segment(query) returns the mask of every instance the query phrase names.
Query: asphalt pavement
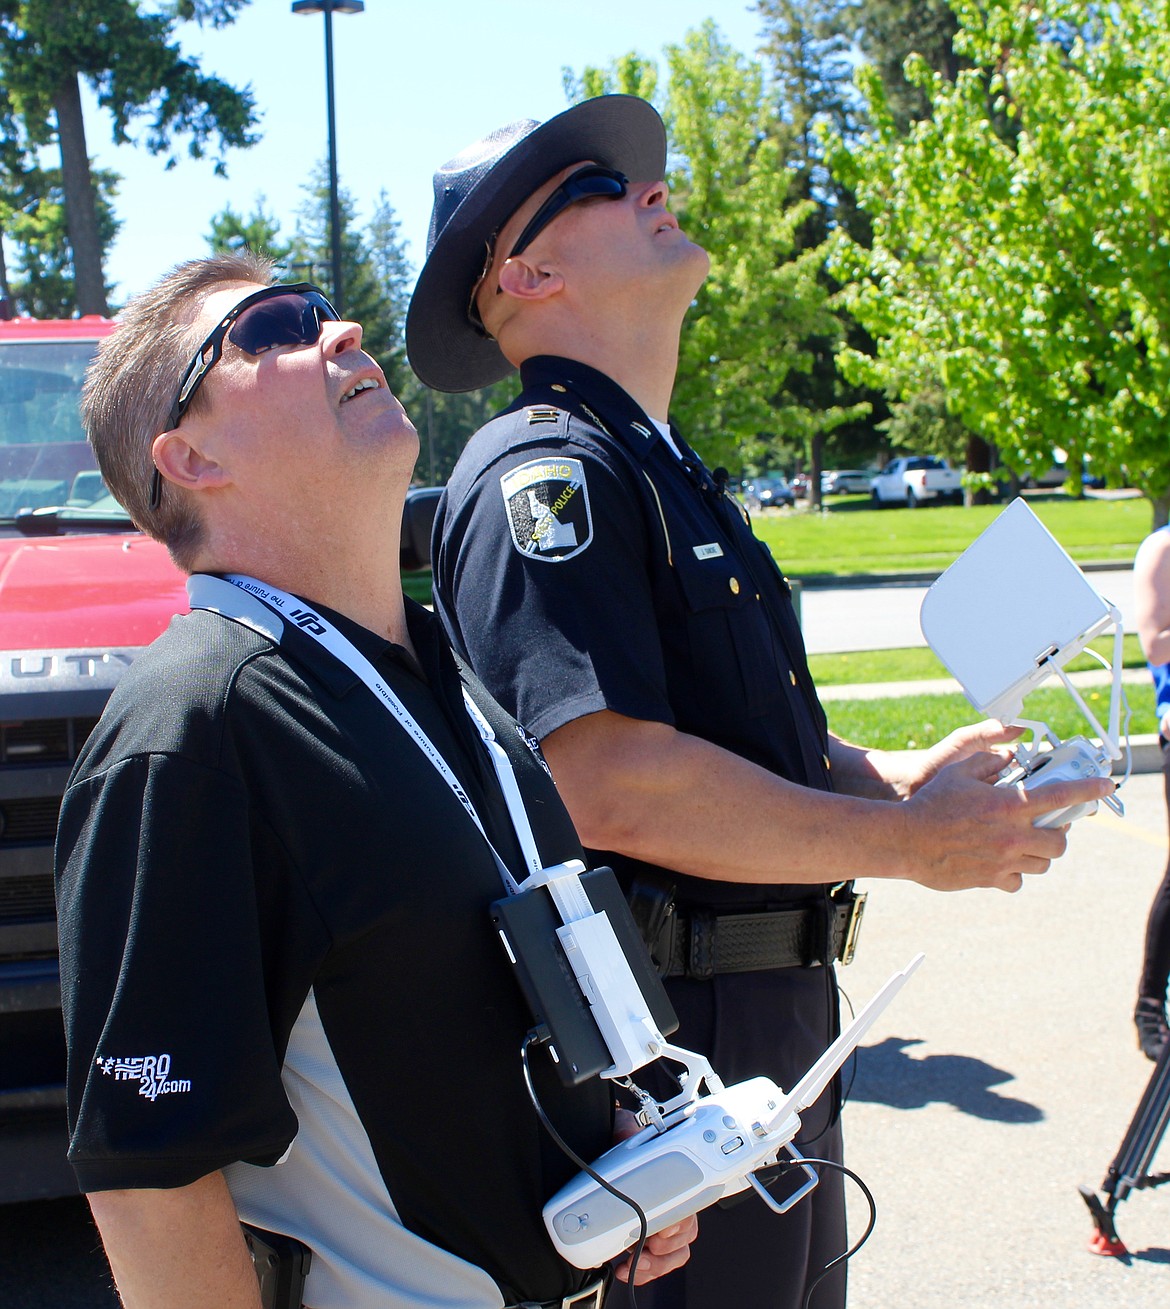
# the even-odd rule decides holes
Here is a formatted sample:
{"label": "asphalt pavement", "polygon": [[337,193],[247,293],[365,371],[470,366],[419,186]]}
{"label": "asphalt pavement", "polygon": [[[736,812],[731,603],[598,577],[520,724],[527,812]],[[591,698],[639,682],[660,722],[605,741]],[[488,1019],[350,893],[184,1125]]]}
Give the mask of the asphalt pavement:
{"label": "asphalt pavement", "polygon": [[[841,984],[858,1007],[920,949],[927,959],[866,1038],[845,1117],[846,1159],[874,1192],[879,1217],[872,1237],[851,1262],[849,1309],[1108,1309],[1164,1309],[1170,1296],[1170,1187],[1133,1192],[1117,1209],[1118,1228],[1131,1253],[1124,1261],[1088,1252],[1092,1223],[1076,1186],[1100,1187],[1153,1069],[1137,1049],[1131,1015],[1147,911],[1166,862],[1167,824],[1160,774],[1133,776],[1120,793],[1127,814],[1101,813],[1072,825],[1065,856],[1015,895],[981,891],[942,895],[902,881],[859,884],[871,893],[856,960],[841,972]],[[851,1231],[860,1235],[868,1209],[855,1187],[850,1198]],[[1153,1168],[1170,1171],[1170,1142],[1164,1142]]]}
{"label": "asphalt pavement", "polygon": [[[858,883],[870,896],[856,960],[839,975],[856,1008],[920,950],[927,959],[865,1039],[845,1116],[846,1159],[872,1190],[877,1206],[876,1230],[851,1263],[849,1309],[1164,1309],[1170,1299],[1170,1186],[1132,1192],[1117,1210],[1117,1225],[1130,1253],[1123,1259],[1090,1253],[1091,1219],[1077,1186],[1101,1187],[1153,1069],[1137,1049],[1132,1013],[1148,908],[1167,861],[1167,819],[1157,742],[1141,740],[1133,774],[1119,793],[1125,816],[1103,811],[1071,827],[1066,855],[1015,895],[981,891],[942,895],[904,881]],[[916,617],[930,579],[875,586],[804,589],[801,620],[812,653],[924,645]],[[1131,577],[1127,569],[1093,575],[1098,591],[1121,609],[1125,630],[1133,630]],[[859,1189],[847,1183],[852,1238],[863,1231],[869,1209]],[[1154,1170],[1170,1171],[1170,1140],[1154,1159]],[[1149,687],[1148,674],[1126,676],[1131,695]],[[857,687],[833,689],[825,698],[868,693]],[[882,694],[928,689],[884,686]]]}

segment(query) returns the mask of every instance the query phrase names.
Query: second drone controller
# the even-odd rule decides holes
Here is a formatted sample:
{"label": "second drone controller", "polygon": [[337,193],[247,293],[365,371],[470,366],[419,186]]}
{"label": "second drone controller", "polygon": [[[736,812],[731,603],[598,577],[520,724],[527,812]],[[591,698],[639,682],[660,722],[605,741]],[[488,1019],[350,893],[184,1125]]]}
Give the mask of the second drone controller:
{"label": "second drone controller", "polygon": [[[749,1186],[748,1173],[773,1162],[799,1129],[801,1120],[795,1112],[777,1114],[786,1099],[783,1091],[767,1077],[756,1077],[699,1100],[682,1120],[660,1135],[651,1127],[613,1147],[594,1164],[594,1170],[642,1207],[652,1233]],[[567,1260],[579,1268],[595,1268],[618,1255],[638,1238],[639,1224],[631,1206],[607,1191],[587,1174],[581,1173],[544,1206],[544,1220],[556,1247]]]}
{"label": "second drone controller", "polygon": [[[1027,791],[1061,781],[1106,777],[1111,774],[1111,761],[1083,737],[1077,736],[1063,742],[1051,751],[1043,754],[1014,769],[996,784],[1002,786],[1022,784]],[[1036,819],[1033,825],[1039,828],[1053,828],[1063,826],[1081,817],[1095,813],[1098,806],[1096,800],[1051,810]]]}

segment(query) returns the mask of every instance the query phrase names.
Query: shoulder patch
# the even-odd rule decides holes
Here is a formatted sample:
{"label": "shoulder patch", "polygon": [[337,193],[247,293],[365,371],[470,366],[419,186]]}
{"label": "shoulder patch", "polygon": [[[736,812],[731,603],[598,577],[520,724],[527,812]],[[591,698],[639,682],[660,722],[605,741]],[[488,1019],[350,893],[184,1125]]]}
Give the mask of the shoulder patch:
{"label": "shoulder patch", "polygon": [[593,527],[584,467],[580,460],[567,458],[543,458],[526,463],[501,476],[500,483],[513,544],[522,555],[550,562],[560,562],[582,552],[592,541]]}

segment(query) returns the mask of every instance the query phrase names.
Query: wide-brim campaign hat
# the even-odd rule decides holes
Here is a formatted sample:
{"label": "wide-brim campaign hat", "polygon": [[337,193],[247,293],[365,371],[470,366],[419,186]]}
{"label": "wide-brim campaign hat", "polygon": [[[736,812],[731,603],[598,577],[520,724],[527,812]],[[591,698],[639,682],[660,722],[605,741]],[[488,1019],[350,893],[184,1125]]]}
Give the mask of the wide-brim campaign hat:
{"label": "wide-brim campaign hat", "polygon": [[495,342],[481,333],[467,316],[472,288],[483,270],[489,242],[530,195],[561,170],[579,161],[592,161],[624,173],[632,182],[657,181],[665,175],[666,137],[661,117],[647,101],[629,95],[607,95],[584,101],[547,121],[522,120],[500,128],[448,160],[434,175],[434,201],[425,262],[412,295],[405,327],[408,360],[420,380],[434,389],[453,392],[470,390],[497,382],[513,370]]}

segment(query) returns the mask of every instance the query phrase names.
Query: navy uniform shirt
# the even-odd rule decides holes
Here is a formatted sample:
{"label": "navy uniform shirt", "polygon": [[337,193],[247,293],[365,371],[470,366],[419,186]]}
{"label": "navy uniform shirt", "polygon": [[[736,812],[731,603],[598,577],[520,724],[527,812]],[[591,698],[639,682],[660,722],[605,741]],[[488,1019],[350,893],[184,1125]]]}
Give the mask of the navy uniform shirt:
{"label": "navy uniform shirt", "polygon": [[[636,403],[609,378],[580,363],[542,355],[524,363],[520,399],[471,439],[448,485],[435,521],[435,603],[455,643],[497,699],[529,730],[543,738],[573,719],[605,709],[701,737],[800,785],[831,790],[826,722],[810,676],[788,584],[739,507],[684,445],[681,462]],[[784,849],[777,845],[775,885],[749,886],[672,875],[680,903],[734,908],[788,905],[823,895],[823,888],[783,884]],[[605,858],[627,879],[638,865],[608,853]]]}

